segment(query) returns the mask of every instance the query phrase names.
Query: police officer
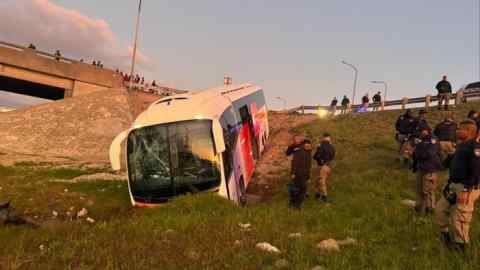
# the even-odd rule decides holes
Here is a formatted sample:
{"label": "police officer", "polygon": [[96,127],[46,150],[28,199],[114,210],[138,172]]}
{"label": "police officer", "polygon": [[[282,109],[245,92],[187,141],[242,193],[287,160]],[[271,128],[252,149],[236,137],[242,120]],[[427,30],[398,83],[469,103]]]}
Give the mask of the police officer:
{"label": "police officer", "polygon": [[350,100],[349,99],[345,94],[341,102],[342,107],[341,112],[341,114],[346,114],[348,112],[348,108],[350,104]]}
{"label": "police officer", "polygon": [[416,184],[416,192],[417,196],[415,209],[419,214],[423,215],[432,213],[435,205],[435,191],[438,179],[438,171],[442,169],[441,162],[440,148],[436,139],[431,136],[431,130],[427,127],[422,127],[420,134],[420,142],[417,144],[413,153],[413,158],[414,162],[412,167],[413,171],[417,173]]}
{"label": "police officer", "polygon": [[431,130],[427,120],[426,118],[427,114],[427,111],[423,109],[422,108],[419,112],[418,118],[416,120],[414,124],[413,124],[415,129],[414,134],[416,138],[420,138],[420,134],[421,130],[426,129],[427,129]]}
{"label": "police officer", "polygon": [[405,113],[398,118],[395,125],[397,133],[396,134],[396,139],[399,144],[399,150],[400,160],[408,161],[410,155],[409,154],[411,150],[411,142],[409,142],[410,136],[414,133],[416,125],[416,120],[414,116],[413,117],[412,112],[409,108]]}
{"label": "police officer", "polygon": [[446,112],[444,120],[438,124],[436,126],[434,130],[434,135],[439,141],[440,146],[442,155],[442,162],[446,160],[448,156],[454,155],[455,149],[456,139],[457,123],[454,121],[453,112]]}
{"label": "police officer", "polygon": [[295,134],[292,139],[292,144],[288,146],[288,147],[285,153],[286,153],[286,156],[290,156],[292,155],[302,147],[304,141],[304,137],[303,136],[299,134]]}
{"label": "police officer", "polygon": [[[461,123],[457,132],[457,137],[460,142],[458,145],[450,166],[450,170],[448,182],[444,188],[442,197],[436,206],[437,221],[440,227],[442,241],[450,248],[457,250],[464,251],[466,246],[469,242],[469,231],[475,203],[480,196],[479,184],[480,176],[480,137],[478,134],[476,125],[472,120],[468,120]],[[452,230],[453,240],[449,232],[449,226]]]}
{"label": "police officer", "polygon": [[291,180],[288,185],[289,192],[290,196],[290,207],[298,209],[300,208],[305,196],[307,189],[307,183],[310,178],[311,166],[311,156],[312,146],[310,140],[304,140],[302,146],[298,150],[293,153],[293,157],[291,167]]}
{"label": "police officer", "polygon": [[321,143],[317,148],[313,158],[317,163],[320,167],[320,173],[316,187],[317,191],[315,197],[318,200],[325,202],[327,202],[327,182],[328,178],[331,173],[332,169],[332,163],[335,157],[335,149],[331,142],[331,135],[328,133],[324,133]]}
{"label": "police officer", "polygon": [[447,79],[447,76],[443,76],[442,80],[437,83],[436,88],[438,92],[439,101],[438,102],[438,109],[441,110],[442,108],[442,103],[446,104],[444,106],[445,110],[448,110],[449,101],[452,94],[452,87],[450,83]]}

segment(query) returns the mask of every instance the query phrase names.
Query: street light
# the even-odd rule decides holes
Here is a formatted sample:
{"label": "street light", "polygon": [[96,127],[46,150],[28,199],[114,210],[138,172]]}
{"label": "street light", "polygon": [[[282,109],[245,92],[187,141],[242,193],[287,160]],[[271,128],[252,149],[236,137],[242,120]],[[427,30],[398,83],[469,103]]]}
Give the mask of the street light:
{"label": "street light", "polygon": [[352,98],[352,105],[356,104],[355,103],[355,98],[357,85],[358,75],[358,69],[353,65],[345,61],[342,61],[341,63],[348,66],[353,69],[355,73],[354,82]]}
{"label": "street light", "polygon": [[281,97],[276,97],[276,99],[283,101],[283,106],[284,104],[283,108],[284,106],[284,110],[287,110],[287,100]]}
{"label": "street light", "polygon": [[130,80],[129,92],[132,89],[133,85],[133,76],[135,68],[136,54],[137,49],[138,33],[140,21],[141,8],[142,4],[142,0],[139,0],[138,10],[136,22],[135,33],[133,48],[131,65]]}
{"label": "street light", "polygon": [[384,99],[386,102],[387,98],[387,94],[388,86],[386,82],[384,81],[371,81],[371,83],[376,84],[383,84],[384,86]]}

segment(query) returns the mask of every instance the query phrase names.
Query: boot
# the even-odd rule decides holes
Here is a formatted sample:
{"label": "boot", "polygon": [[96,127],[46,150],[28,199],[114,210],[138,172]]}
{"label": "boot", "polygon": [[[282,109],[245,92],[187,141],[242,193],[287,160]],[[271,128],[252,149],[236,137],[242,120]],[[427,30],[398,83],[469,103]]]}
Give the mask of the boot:
{"label": "boot", "polygon": [[451,245],[452,247],[452,242],[449,232],[441,232],[440,241],[441,239],[442,243],[444,243],[446,247],[450,249]]}

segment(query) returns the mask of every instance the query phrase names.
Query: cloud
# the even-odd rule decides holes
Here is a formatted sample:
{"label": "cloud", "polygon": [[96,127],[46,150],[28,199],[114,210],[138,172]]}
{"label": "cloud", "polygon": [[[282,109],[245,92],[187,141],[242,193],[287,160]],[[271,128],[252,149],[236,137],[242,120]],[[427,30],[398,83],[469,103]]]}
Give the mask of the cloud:
{"label": "cloud", "polygon": [[[58,5],[49,0],[2,0],[0,4],[0,40],[24,44],[34,43],[38,49],[52,52],[58,49],[66,56],[82,58],[88,61],[95,59],[101,60],[107,66],[120,68],[125,70],[129,68],[132,48],[119,42],[106,20],[91,18],[75,10],[66,8]],[[152,60],[137,50],[137,61],[139,69],[153,70],[155,67]]]}

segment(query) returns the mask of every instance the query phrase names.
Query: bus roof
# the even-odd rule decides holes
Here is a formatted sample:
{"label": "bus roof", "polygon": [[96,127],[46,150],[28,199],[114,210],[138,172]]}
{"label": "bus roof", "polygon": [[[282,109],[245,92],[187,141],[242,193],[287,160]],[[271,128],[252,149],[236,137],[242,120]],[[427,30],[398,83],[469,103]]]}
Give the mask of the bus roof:
{"label": "bus roof", "polygon": [[260,90],[260,87],[252,84],[234,85],[222,86],[202,91],[193,92],[166,97],[154,102],[143,112],[138,116],[133,125],[133,129],[157,124],[198,119],[218,119],[224,111],[236,100]]}

